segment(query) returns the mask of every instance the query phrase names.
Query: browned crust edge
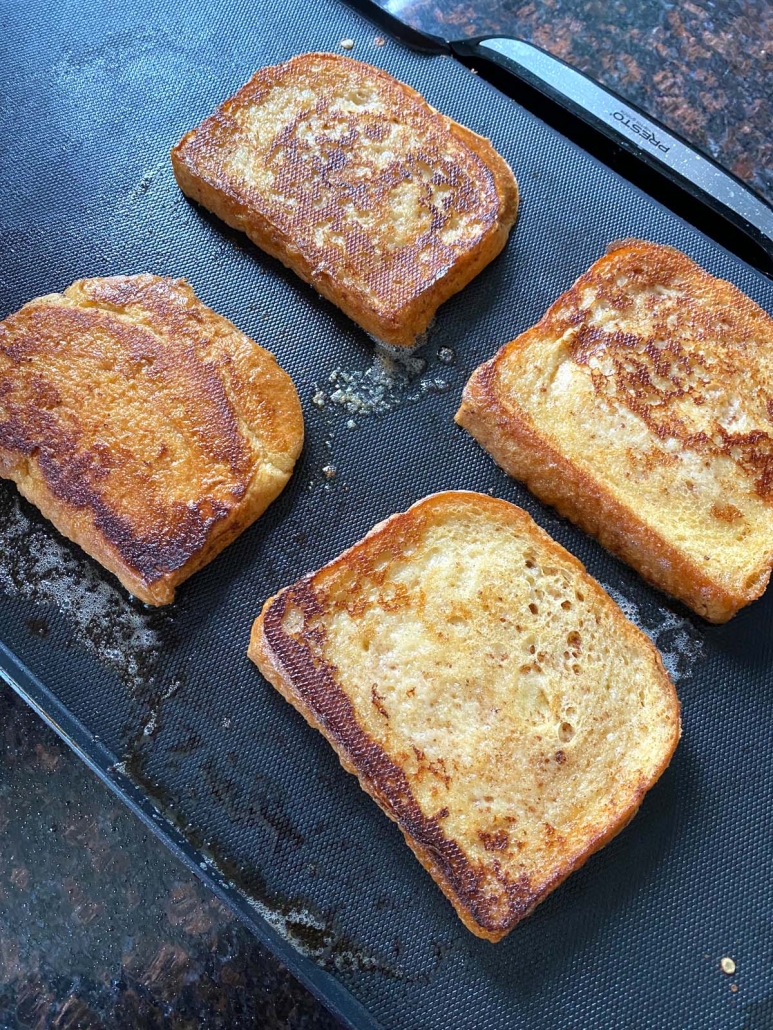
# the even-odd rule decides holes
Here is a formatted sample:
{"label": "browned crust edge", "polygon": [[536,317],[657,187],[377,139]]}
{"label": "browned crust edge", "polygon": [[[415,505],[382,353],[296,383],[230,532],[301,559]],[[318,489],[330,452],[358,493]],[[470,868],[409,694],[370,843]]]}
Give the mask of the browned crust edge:
{"label": "browned crust edge", "polygon": [[13,481],[22,496],[37,508],[55,528],[116,577],[133,596],[152,606],[162,606],[172,603],[178,586],[211,561],[258,518],[280,494],[290,478],[290,473],[284,474],[276,470],[270,481],[263,475],[249,487],[237,513],[214,524],[203,547],[180,567],[151,581],[133,568],[96,526],[94,512],[89,509],[80,509],[56,496],[43,479],[30,471],[29,463],[8,473],[3,472],[0,460],[0,475]]}
{"label": "browned crust edge", "polygon": [[552,446],[547,438],[536,430],[523,411],[516,416],[499,402],[494,384],[497,358],[477,369],[465,388],[461,405],[455,417],[456,422],[471,434],[505,472],[524,483],[540,499],[595,538],[608,550],[632,566],[649,582],[683,601],[710,621],[726,622],[748,599],[737,599],[708,578],[676,548],[668,544],[598,482],[579,469]]}
{"label": "browned crust edge", "polygon": [[[289,432],[296,439],[283,458],[284,469],[269,460],[256,468],[238,507],[224,518],[214,519],[203,546],[176,569],[151,579],[139,568],[134,567],[120,549],[120,539],[112,539],[96,525],[100,512],[88,504],[79,505],[68,495],[59,495],[49,484],[35,457],[27,457],[14,450],[0,447],[0,477],[12,480],[22,496],[37,508],[56,529],[113,574],[130,593],[149,605],[162,606],[173,602],[177,587],[213,559],[258,518],[280,494],[290,478],[294,464],[302,449],[304,436],[303,417],[299,398],[292,380],[270,353],[251,340],[266,360],[262,387],[282,396]],[[169,280],[188,291],[213,332],[225,330],[244,336],[231,322],[202,303],[185,281]],[[29,301],[26,307],[59,295],[46,295]],[[83,282],[89,280],[77,280],[65,293],[66,297]]]}
{"label": "browned crust edge", "polygon": [[[516,220],[519,206],[519,189],[511,168],[489,141],[432,108],[420,93],[378,68],[359,62],[352,62],[360,65],[369,75],[388,79],[423,107],[482,161],[491,173],[500,208],[496,221],[472,250],[462,256],[449,270],[401,308],[381,317],[370,308],[362,295],[344,287],[327,271],[312,267],[290,239],[269,219],[243,203],[225,181],[213,184],[199,174],[195,162],[187,159],[186,146],[227,105],[233,104],[252,79],[198,126],[186,133],[170,152],[174,175],[182,192],[212,212],[229,226],[245,233],[254,244],[286,266],[380,342],[393,346],[414,347],[441,305],[475,278],[503,249]],[[352,59],[326,53],[309,53],[294,58],[287,63],[322,57],[348,61]]]}
{"label": "browned crust edge", "polygon": [[612,605],[622,619],[622,629],[650,652],[673,711],[673,735],[666,753],[654,773],[639,785],[633,797],[588,844],[536,889],[521,883],[509,884],[510,910],[507,919],[488,919],[475,872],[454,840],[445,836],[439,821],[427,818],[421,811],[402,770],[392,762],[380,746],[359,726],[353,706],[337,681],[333,667],[315,660],[309,649],[285,634],[281,622],[289,603],[309,616],[322,611],[314,590],[315,572],[266,601],[252,628],[248,655],[266,678],[334,748],[344,769],[358,777],[360,785],[398,826],[410,848],[452,904],[462,922],[475,935],[494,943],[500,940],[585,861],[626,827],[638,810],[643,799],[668,766],[681,734],[679,701],[656,648],[646,636],[628,622],[600,585],[588,575],[582,563],[558,544],[521,509],[502,500],[466,491],[449,491],[427,496],[403,513],[398,513],[378,524],[365,537],[323,568],[354,560],[369,539],[400,521],[410,519],[419,507],[464,497],[494,511],[516,513],[528,529],[573,565],[589,590],[605,605]]}
{"label": "browned crust edge", "polygon": [[554,448],[549,439],[537,429],[522,409],[514,410],[517,402],[509,397],[512,408],[506,408],[500,400],[497,383],[499,368],[513,350],[525,347],[540,333],[543,321],[503,347],[492,359],[478,367],[466,385],[455,421],[474,437],[504,471],[522,482],[538,497],[599,541],[603,546],[635,569],[651,584],[682,601],[709,622],[723,623],[764,593],[770,579],[773,556],[762,562],[757,576],[745,592],[733,592],[712,578],[697,564],[638,517],[634,511],[618,501],[602,482],[584,472]]}

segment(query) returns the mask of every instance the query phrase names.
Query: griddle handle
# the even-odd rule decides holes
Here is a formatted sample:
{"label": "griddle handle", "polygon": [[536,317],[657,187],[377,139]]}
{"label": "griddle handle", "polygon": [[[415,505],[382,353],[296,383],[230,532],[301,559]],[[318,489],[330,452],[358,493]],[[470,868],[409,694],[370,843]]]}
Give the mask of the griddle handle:
{"label": "griddle handle", "polygon": [[[512,80],[506,92],[517,101],[525,84],[641,162],[707,209],[705,218],[696,220],[699,228],[718,239],[710,224],[711,214],[719,216],[738,230],[755,246],[728,245],[747,261],[773,277],[773,208],[738,179],[715,162],[697,151],[679,136],[639,109],[562,61],[530,43],[507,37],[484,37],[450,43],[451,51],[467,65],[473,67],[488,79],[491,65],[500,71],[495,83],[503,89],[502,70]],[[680,214],[678,205],[670,201],[669,205]]]}

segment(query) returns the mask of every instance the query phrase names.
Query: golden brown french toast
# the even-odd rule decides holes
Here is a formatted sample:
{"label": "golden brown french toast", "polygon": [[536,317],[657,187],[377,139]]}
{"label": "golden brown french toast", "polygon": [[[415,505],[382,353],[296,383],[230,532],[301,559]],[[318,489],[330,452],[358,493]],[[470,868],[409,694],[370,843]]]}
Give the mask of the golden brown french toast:
{"label": "golden brown french toast", "polygon": [[400,827],[409,845],[474,934],[496,942],[592,854],[626,826],[669,761],[680,734],[679,703],[655,648],[575,559],[543,532],[526,512],[506,502],[475,493],[449,492],[431,496],[380,524],[336,560],[267,601],[253,628],[248,652],[263,674],[334,747],[342,764]]}
{"label": "golden brown french toast", "polygon": [[14,480],[20,491],[63,533],[115,574],[131,593],[154,606],[172,602],[176,586],[216,555],[259,516],[285,486],[304,441],[300,404],[291,380],[270,355],[226,320],[203,305],[185,282],[146,275],[79,280],[62,293],[36,298],[0,324],[0,476]]}
{"label": "golden brown french toast", "polygon": [[395,346],[414,346],[441,304],[475,277],[503,248],[518,211],[518,189],[511,170],[488,141],[432,109],[417,92],[377,68],[334,54],[310,53],[262,70],[200,125],[186,134],[171,152],[174,173],[182,190],[309,282],[377,340]]}
{"label": "golden brown french toast", "polygon": [[616,245],[553,304],[541,321],[476,370],[466,387],[456,419],[489,451],[500,466],[638,570],[650,582],[678,598],[711,622],[723,622],[765,591],[773,562],[773,319],[732,284],[712,277],[678,250],[634,239]]}

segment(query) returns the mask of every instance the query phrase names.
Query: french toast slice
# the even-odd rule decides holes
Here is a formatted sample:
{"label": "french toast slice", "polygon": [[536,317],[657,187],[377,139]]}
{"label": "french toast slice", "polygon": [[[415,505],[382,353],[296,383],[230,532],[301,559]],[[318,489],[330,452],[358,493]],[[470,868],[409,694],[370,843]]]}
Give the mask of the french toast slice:
{"label": "french toast slice", "polygon": [[383,522],[333,562],[269,599],[253,627],[248,654],[264,675],[334,747],[342,764],[400,827],[407,842],[473,933],[495,942],[628,823],[668,763],[680,735],[679,703],[655,648],[575,559],[538,527],[526,512],[504,501],[469,492],[448,492],[430,496]]}
{"label": "french toast slice", "polygon": [[180,189],[311,284],[377,340],[393,346],[414,346],[441,304],[475,277],[503,248],[518,211],[518,190],[512,171],[487,140],[432,109],[416,91],[375,67],[336,54],[310,53],[258,71],[245,86],[175,145],[170,156]]}
{"label": "french toast slice", "polygon": [[64,534],[111,571],[132,594],[154,606],[172,602],[177,585],[208,562],[263,512],[287,483],[303,443],[303,422],[298,396],[288,375],[279,368],[273,356],[199,301],[187,283],[147,274],[79,280],[62,293],[38,297],[0,323],[0,477],[7,478]]}
{"label": "french toast slice", "polygon": [[676,249],[632,239],[612,246],[547,312],[539,323],[512,341],[472,374],[456,418],[509,474],[525,482],[536,495],[586,530],[654,585],[677,598],[711,622],[722,623],[765,591],[773,562],[773,319],[732,284],[713,277]]}

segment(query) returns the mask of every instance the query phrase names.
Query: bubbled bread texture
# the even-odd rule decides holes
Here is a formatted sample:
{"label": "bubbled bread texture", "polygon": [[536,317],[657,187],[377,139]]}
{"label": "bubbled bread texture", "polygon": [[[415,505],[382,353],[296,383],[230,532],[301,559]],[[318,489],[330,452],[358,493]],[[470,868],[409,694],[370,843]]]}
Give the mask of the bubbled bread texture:
{"label": "bubbled bread texture", "polygon": [[[341,558],[268,604],[254,634],[251,653],[268,677],[332,740],[344,762],[402,827],[409,841],[473,931],[496,941],[585,858],[626,823],[668,761],[679,734],[678,705],[655,648],[573,558],[541,531],[526,513],[505,502],[463,492],[433,496],[392,519]],[[373,747],[401,774],[396,777],[373,764]],[[342,702],[359,729],[337,725]],[[312,687],[315,669],[330,671]],[[266,618],[278,620],[266,631]]]}

